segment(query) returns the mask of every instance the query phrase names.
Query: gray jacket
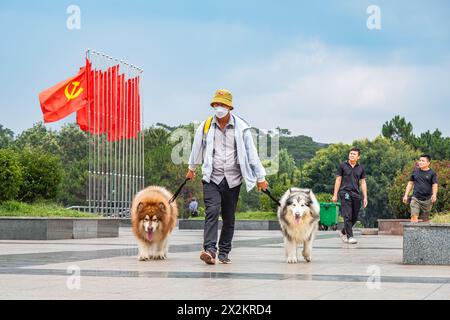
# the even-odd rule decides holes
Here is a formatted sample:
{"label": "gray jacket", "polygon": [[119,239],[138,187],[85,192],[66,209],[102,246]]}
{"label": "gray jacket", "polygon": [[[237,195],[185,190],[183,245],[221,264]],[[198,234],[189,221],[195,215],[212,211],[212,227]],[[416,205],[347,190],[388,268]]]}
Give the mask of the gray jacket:
{"label": "gray jacket", "polygon": [[[242,176],[246,184],[247,193],[255,186],[257,181],[261,182],[265,180],[266,172],[260,160],[254,143],[249,124],[243,119],[232,113],[231,116],[234,117],[235,123],[235,137],[237,150],[238,162],[240,166]],[[215,130],[209,130],[206,139],[206,150],[203,150],[202,142],[203,136],[203,130],[206,119],[199,126],[196,131],[191,153],[189,159],[189,169],[194,170],[200,164],[202,164],[202,156],[204,151],[204,159],[202,167],[202,179],[209,183],[212,170],[213,156],[214,134]]]}

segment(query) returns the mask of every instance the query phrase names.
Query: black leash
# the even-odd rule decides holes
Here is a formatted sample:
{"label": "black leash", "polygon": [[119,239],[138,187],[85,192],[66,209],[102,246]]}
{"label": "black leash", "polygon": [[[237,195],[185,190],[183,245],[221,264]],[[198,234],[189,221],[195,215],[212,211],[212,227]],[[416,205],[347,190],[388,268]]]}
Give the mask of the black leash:
{"label": "black leash", "polygon": [[173,196],[169,201],[169,203],[171,203],[175,201],[182,189],[187,182],[188,181],[191,179],[187,178],[186,178],[183,183],[182,183],[174,194]]}
{"label": "black leash", "polygon": [[277,204],[277,205],[281,207],[281,205],[279,201],[275,199],[269,190],[270,189],[263,190],[262,188],[262,192],[268,195],[273,202]]}

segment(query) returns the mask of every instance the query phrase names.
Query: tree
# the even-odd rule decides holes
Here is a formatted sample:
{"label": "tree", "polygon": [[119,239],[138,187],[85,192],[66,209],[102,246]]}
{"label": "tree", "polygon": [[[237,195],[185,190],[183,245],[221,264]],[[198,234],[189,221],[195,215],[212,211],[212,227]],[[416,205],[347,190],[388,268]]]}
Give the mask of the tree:
{"label": "tree", "polygon": [[[279,165],[277,173],[266,177],[272,194],[276,199],[280,199],[284,192],[291,187],[299,187],[299,183],[300,173],[299,169],[295,166],[295,162],[294,158],[290,155],[286,149],[281,149],[276,159],[264,161],[263,164],[266,167],[272,166],[272,162],[278,161]],[[276,211],[276,206],[268,196],[262,195],[260,202],[260,209],[264,211]]]}
{"label": "tree", "polygon": [[[365,226],[372,226],[376,225],[377,219],[393,217],[388,208],[388,188],[397,174],[409,163],[418,156],[417,152],[413,150],[410,146],[401,141],[393,141],[382,137],[377,137],[373,142],[366,139],[352,142],[354,146],[361,148],[361,163],[364,167],[367,175],[366,182],[367,182],[369,203],[367,208],[361,210],[360,219]],[[305,181],[308,185],[316,193],[323,192],[328,193],[332,193],[334,189],[335,174],[340,163],[348,159],[348,154],[351,145],[337,144],[318,151],[315,157],[304,166],[304,171]]]}
{"label": "tree", "polygon": [[281,135],[279,142],[280,149],[287,149],[288,153],[292,155],[298,167],[302,165],[313,157],[317,151],[327,146],[326,144],[317,143],[310,137],[305,136],[301,135],[297,136],[285,136]]}
{"label": "tree", "polygon": [[437,129],[432,133],[428,130],[424,133],[414,139],[414,147],[421,150],[421,152],[431,155],[432,159],[437,160],[450,159],[450,137],[443,137],[441,132]]}
{"label": "tree", "polygon": [[406,122],[405,118],[397,115],[391,120],[385,122],[382,128],[382,135],[387,138],[396,141],[402,140],[407,142],[411,142],[413,137],[412,131],[413,127],[410,122]]}
{"label": "tree", "polygon": [[51,154],[60,154],[60,149],[58,144],[57,137],[56,133],[44,126],[43,122],[38,122],[33,127],[22,132],[17,138],[14,144],[15,147],[20,150],[26,147],[37,148],[43,149],[42,150]]}
{"label": "tree", "polygon": [[284,129],[280,127],[275,128],[278,129],[280,136],[289,136],[291,135],[291,131],[288,129]]}
{"label": "tree", "polygon": [[420,136],[416,136],[412,133],[413,127],[410,122],[406,122],[405,118],[396,115],[393,119],[383,125],[382,130],[383,136],[394,141],[399,141],[401,140],[410,145],[415,149],[425,153],[430,154],[433,159],[438,160],[450,159],[450,137],[443,137],[441,132],[437,129],[432,133],[428,130],[425,132],[420,134]]}
{"label": "tree", "polygon": [[86,205],[86,195],[88,184],[88,138],[86,133],[78,128],[77,124],[68,124],[63,126],[56,136],[56,138],[59,148],[59,154],[62,161],[63,173],[57,195],[57,201],[67,206],[70,205]]}
{"label": "tree", "polygon": [[[410,218],[410,206],[405,205],[402,201],[403,196],[406,189],[406,186],[413,171],[416,165],[415,161],[405,167],[395,178],[388,190],[388,204],[389,208],[396,218]],[[450,161],[447,160],[443,161],[435,161],[433,160],[430,167],[435,171],[438,177],[438,184],[439,186],[438,190],[437,201],[433,206],[432,213],[441,213],[450,211]]]}
{"label": "tree", "polygon": [[59,157],[46,152],[40,148],[33,148],[26,146],[19,154],[19,161],[22,168],[23,176],[23,182],[20,187],[18,198],[22,201],[33,202],[39,199],[54,200],[62,177],[62,170],[61,161]]}
{"label": "tree", "polygon": [[80,161],[86,159],[88,155],[88,138],[86,132],[80,130],[76,124],[72,123],[71,124],[67,124],[62,127],[59,132],[57,132],[55,136],[58,147],[60,156],[63,164],[66,165],[72,162],[76,161]]}
{"label": "tree", "polygon": [[0,202],[14,199],[18,195],[19,189],[22,183],[22,172],[20,164],[17,156],[13,150],[7,149],[0,149]]}
{"label": "tree", "polygon": [[0,124],[0,149],[6,148],[10,146],[13,142],[14,138],[14,134],[13,131],[7,128],[3,127],[4,126]]}

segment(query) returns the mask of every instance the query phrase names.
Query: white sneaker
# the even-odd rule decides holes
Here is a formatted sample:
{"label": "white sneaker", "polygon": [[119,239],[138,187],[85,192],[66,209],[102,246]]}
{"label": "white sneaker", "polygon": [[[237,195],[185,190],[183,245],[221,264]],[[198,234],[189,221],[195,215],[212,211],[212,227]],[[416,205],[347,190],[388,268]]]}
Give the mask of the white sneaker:
{"label": "white sneaker", "polygon": [[339,230],[339,236],[344,243],[348,243],[348,241],[347,236],[343,234],[341,230]]}
{"label": "white sneaker", "polygon": [[348,243],[351,244],[356,244],[357,242],[357,240],[353,237],[351,237],[348,239]]}

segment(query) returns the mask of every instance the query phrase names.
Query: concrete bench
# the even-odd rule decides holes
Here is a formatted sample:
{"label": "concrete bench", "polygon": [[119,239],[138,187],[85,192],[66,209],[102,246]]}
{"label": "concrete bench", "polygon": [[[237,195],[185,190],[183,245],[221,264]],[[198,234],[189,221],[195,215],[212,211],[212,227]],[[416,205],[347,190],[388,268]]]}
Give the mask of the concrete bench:
{"label": "concrete bench", "polygon": [[[378,234],[381,235],[403,235],[403,228],[402,224],[410,222],[410,219],[378,219]],[[420,223],[423,220],[419,220]]]}
{"label": "concrete bench", "polygon": [[72,239],[119,237],[119,220],[115,219],[99,218],[42,218],[38,217],[34,218],[24,217],[0,217],[0,240],[49,240]]}
{"label": "concrete bench", "polygon": [[450,265],[450,224],[447,223],[443,224],[430,223],[403,223],[403,263],[406,264],[431,265]]}

